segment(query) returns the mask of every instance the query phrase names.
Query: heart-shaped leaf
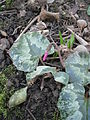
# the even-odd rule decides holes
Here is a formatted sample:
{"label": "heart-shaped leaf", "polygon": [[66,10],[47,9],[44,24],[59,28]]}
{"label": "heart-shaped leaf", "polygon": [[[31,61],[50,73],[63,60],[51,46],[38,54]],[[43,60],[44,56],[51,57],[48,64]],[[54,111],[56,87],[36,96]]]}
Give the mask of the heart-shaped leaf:
{"label": "heart-shaped leaf", "polygon": [[86,85],[90,83],[90,74],[89,70],[90,62],[90,54],[84,53],[80,53],[76,52],[72,54],[66,59],[65,63],[66,67],[66,71],[69,75],[70,77],[70,81],[74,83],[80,83],[84,85]]}
{"label": "heart-shaped leaf", "polygon": [[[12,57],[13,63],[17,68],[19,70],[26,72],[30,72],[34,70],[37,66],[39,61],[39,57],[43,55],[45,52],[47,48],[50,43],[48,39],[43,36],[43,35],[38,32],[27,32],[26,34],[22,35],[20,39],[12,45],[11,50],[10,48],[9,52],[11,59]],[[54,48],[52,45],[52,47],[48,54],[50,54],[54,53]]]}

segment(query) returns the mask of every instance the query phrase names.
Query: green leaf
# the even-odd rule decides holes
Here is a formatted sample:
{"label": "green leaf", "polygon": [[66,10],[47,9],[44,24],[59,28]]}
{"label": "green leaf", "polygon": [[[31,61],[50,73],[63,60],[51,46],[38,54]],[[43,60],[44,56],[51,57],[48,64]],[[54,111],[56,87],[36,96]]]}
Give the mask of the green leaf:
{"label": "green leaf", "polygon": [[67,73],[63,72],[56,72],[56,71],[55,67],[43,66],[38,66],[36,70],[37,71],[30,72],[32,73],[27,73],[26,77],[28,84],[32,79],[33,81],[33,77],[34,78],[37,76],[43,75],[43,74],[51,72],[54,77],[55,81],[56,81],[65,85],[68,83],[69,79],[69,77]]}
{"label": "green leaf", "polygon": [[14,107],[22,103],[26,100],[27,96],[27,87],[26,87],[24,88],[23,88],[17,91],[10,97],[9,104],[9,108]]}
{"label": "green leaf", "polygon": [[70,50],[71,46],[71,41],[69,40],[67,44],[67,46]]}
{"label": "green leaf", "polygon": [[90,6],[89,4],[87,11],[87,15],[90,16]]}
{"label": "green leaf", "polygon": [[69,75],[67,73],[63,72],[54,72],[56,73],[52,73],[54,77],[55,81],[56,81],[65,85],[67,85],[69,81]]}
{"label": "green leaf", "polygon": [[67,44],[67,45],[69,49],[72,48],[72,47],[74,43],[74,39],[75,41],[74,36],[74,34],[72,34],[70,39]]}
{"label": "green leaf", "polygon": [[60,43],[60,45],[63,45],[63,38],[61,32],[59,31]]}
{"label": "green leaf", "polygon": [[[22,35],[20,39],[12,45],[11,49],[9,50],[9,54],[13,61],[13,63],[17,68],[19,70],[26,72],[30,72],[34,70],[37,66],[39,61],[39,57],[43,55],[44,55],[45,52],[47,48],[50,43],[48,39],[46,38],[41,34],[37,32],[27,32],[26,34]],[[54,53],[54,48],[52,45],[52,47],[48,54],[50,54]]]}
{"label": "green leaf", "polygon": [[26,76],[27,82],[28,82],[37,76],[43,75],[43,74],[51,72],[52,73],[56,71],[55,67],[43,66],[38,66],[35,71],[31,72],[32,73],[27,73]]}
{"label": "green leaf", "polygon": [[[57,106],[58,106],[58,108],[60,111],[61,119],[64,120],[81,120],[82,116],[82,114],[79,110],[80,106],[79,104],[78,97],[81,96],[80,100],[81,99],[82,100],[84,96],[83,97],[84,92],[84,88],[80,85],[75,85],[75,86],[72,84],[68,84],[67,86],[63,88],[61,93],[60,94]],[[79,96],[79,89],[81,91]],[[72,118],[74,119],[71,119]]]}
{"label": "green leaf", "polygon": [[83,102],[80,107],[80,110],[82,114],[83,115],[82,120],[90,120],[90,98],[84,98]]}
{"label": "green leaf", "polygon": [[65,69],[66,67],[66,72],[68,73],[70,78],[70,82],[75,83],[79,83],[83,85],[86,85],[90,83],[90,73],[88,69],[89,69],[90,59],[89,61],[90,57],[90,54],[82,53],[78,53],[76,52],[74,53],[69,56],[68,57],[65,62],[65,67],[66,65]]}
{"label": "green leaf", "polygon": [[88,99],[87,100],[84,96],[84,93],[85,91],[83,86],[79,84],[77,84],[73,83],[75,84],[70,84],[63,88],[62,93],[61,91],[60,95],[57,106],[58,106],[59,109],[61,114],[61,119],[64,120],[89,120],[90,116],[90,98]]}

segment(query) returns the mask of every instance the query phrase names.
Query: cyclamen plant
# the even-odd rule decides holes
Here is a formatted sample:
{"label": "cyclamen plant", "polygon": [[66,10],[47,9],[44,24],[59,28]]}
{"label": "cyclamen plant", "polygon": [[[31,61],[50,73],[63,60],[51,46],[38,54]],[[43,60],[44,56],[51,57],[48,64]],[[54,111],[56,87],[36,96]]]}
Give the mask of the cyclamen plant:
{"label": "cyclamen plant", "polygon": [[[90,116],[88,113],[89,113],[90,109],[90,99],[85,100],[87,99],[84,97],[85,91],[84,86],[88,84],[90,84],[90,71],[87,70],[90,69],[90,54],[82,53],[78,53],[76,52],[70,55],[65,61],[65,68],[66,72],[62,72],[62,71],[57,72],[55,67],[45,66],[38,66],[39,58],[43,56],[44,54],[43,61],[45,61],[48,55],[55,53],[54,48],[50,43],[47,38],[46,38],[41,34],[37,32],[31,32],[33,33],[28,32],[22,36],[16,43],[14,43],[9,52],[10,55],[13,61],[13,63],[17,68],[19,70],[26,72],[26,76],[27,84],[28,84],[37,76],[42,75],[46,73],[52,73],[56,82],[64,84],[65,86],[60,94],[58,101],[57,106],[60,112],[61,118],[63,120],[87,120],[85,119],[89,120]],[[11,97],[9,101],[9,106],[10,108],[20,104],[26,100],[27,96],[27,90],[28,86],[26,86],[26,87],[19,90],[14,93]],[[49,46],[49,49],[47,49],[47,46]]]}

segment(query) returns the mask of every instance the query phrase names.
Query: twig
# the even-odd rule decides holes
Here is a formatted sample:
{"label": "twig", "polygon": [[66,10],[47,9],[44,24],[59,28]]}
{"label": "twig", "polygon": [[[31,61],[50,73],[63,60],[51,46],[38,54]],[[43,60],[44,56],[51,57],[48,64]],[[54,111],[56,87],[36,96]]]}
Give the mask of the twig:
{"label": "twig", "polygon": [[18,37],[15,42],[17,42],[20,38],[28,29],[34,22],[38,19],[39,15],[35,17],[26,27]]}
{"label": "twig", "polygon": [[44,86],[44,78],[42,78],[41,83],[41,87],[40,85],[41,92],[43,90]]}
{"label": "twig", "polygon": [[59,59],[59,57],[48,57],[47,60],[55,60]]}
{"label": "twig", "polygon": [[50,66],[53,67],[61,68],[61,66],[53,64],[46,62],[44,62],[45,64]]}
{"label": "twig", "polygon": [[80,44],[86,46],[84,45],[88,45],[88,43],[82,38],[74,32],[69,28],[66,28],[72,33],[73,33],[77,40],[78,40]]}
{"label": "twig", "polygon": [[60,61],[63,68],[65,68],[65,65],[62,59],[62,57],[60,53],[60,50],[57,44],[56,44],[50,34],[50,38],[52,42],[52,44],[54,44],[58,52]]}
{"label": "twig", "polygon": [[33,120],[37,120],[36,119],[32,113],[31,112],[31,111],[26,108],[26,109],[31,116],[32,116]]}
{"label": "twig", "polygon": [[0,15],[7,14],[11,14],[12,13],[17,14],[17,10],[9,10],[7,11],[2,11],[1,10]]}
{"label": "twig", "polygon": [[41,64],[45,66],[45,64],[42,59],[42,57],[38,58],[40,59],[40,62],[43,63]]}
{"label": "twig", "polygon": [[16,34],[18,29],[22,27],[21,26],[17,26],[19,27],[16,27],[12,34],[10,35],[12,35]]}

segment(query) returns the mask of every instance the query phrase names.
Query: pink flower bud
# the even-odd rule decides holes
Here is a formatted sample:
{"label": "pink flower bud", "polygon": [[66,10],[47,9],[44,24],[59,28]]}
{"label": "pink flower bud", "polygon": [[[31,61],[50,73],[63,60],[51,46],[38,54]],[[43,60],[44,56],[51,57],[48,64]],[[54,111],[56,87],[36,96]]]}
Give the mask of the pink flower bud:
{"label": "pink flower bud", "polygon": [[44,55],[43,60],[44,62],[46,60],[48,55],[48,51],[46,51]]}

